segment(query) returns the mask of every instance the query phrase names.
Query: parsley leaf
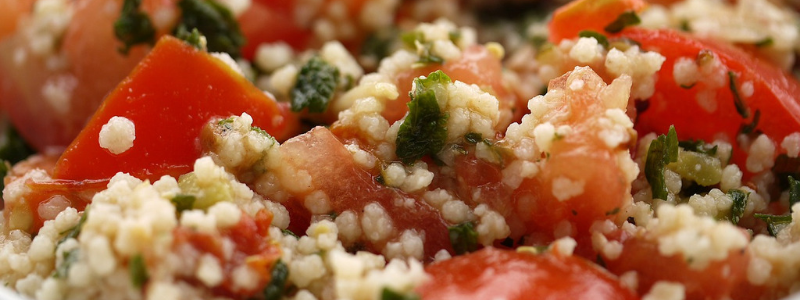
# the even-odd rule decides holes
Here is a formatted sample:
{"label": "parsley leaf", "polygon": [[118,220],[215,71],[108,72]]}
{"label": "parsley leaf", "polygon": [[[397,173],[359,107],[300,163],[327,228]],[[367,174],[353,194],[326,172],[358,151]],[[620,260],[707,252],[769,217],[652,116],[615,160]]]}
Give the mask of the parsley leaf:
{"label": "parsley leaf", "polygon": [[274,265],[271,271],[271,279],[270,281],[263,291],[263,295],[265,300],[279,300],[283,298],[286,287],[286,283],[289,275],[289,271],[287,265],[281,261],[279,259]]}
{"label": "parsley leaf", "polygon": [[800,180],[795,180],[792,176],[788,176],[789,190],[788,188],[789,196],[789,204],[790,210],[793,205],[799,202],[800,202]]}
{"label": "parsley leaf", "polygon": [[10,123],[6,124],[5,134],[0,135],[0,160],[8,161],[12,165],[23,160],[35,153],[35,150],[23,139],[15,128]]}
{"label": "parsley leaf", "polygon": [[288,229],[281,229],[282,233],[284,236],[288,235],[292,236],[296,238],[299,238],[299,236],[290,230]]}
{"label": "parsley leaf", "polygon": [[241,48],[245,43],[245,38],[240,29],[236,19],[228,9],[216,1],[212,0],[181,0],[178,4],[182,12],[181,17],[175,30],[175,34],[182,30],[188,32],[190,28],[196,28],[200,33],[206,37],[208,50],[212,52],[226,52],[235,58],[239,56]]}
{"label": "parsley leaf", "polygon": [[609,49],[609,42],[606,36],[602,34],[595,31],[589,30],[584,30],[579,32],[578,36],[581,37],[590,37],[595,39],[601,45],[606,49]]}
{"label": "parsley leaf", "polygon": [[637,14],[633,11],[626,11],[619,15],[614,21],[607,25],[604,29],[607,32],[612,33],[616,33],[622,31],[625,27],[639,24],[641,21]]}
{"label": "parsley leaf", "polygon": [[128,269],[131,280],[133,286],[138,289],[142,288],[149,278],[149,276],[144,258],[141,254],[137,254],[129,260]]}
{"label": "parsley leaf", "polygon": [[142,0],[125,0],[122,6],[120,17],[114,22],[114,33],[117,39],[123,43],[123,46],[118,49],[122,54],[127,54],[132,46],[140,44],[146,44],[153,45],[155,42],[155,29],[152,22],[147,14],[139,10]]}
{"label": "parsley leaf", "polygon": [[715,144],[712,148],[708,148],[703,140],[686,140],[684,141],[680,141],[678,144],[680,147],[687,151],[695,152],[712,156],[716,155],[718,148]]}
{"label": "parsley leaf", "polygon": [[[2,160],[0,160],[0,191],[2,191],[5,187],[5,183],[4,179],[6,175],[7,175],[11,168],[10,164],[6,161]],[[3,208],[2,204],[1,206],[0,204],[0,208]]]}
{"label": "parsley leaf", "polygon": [[66,231],[66,235],[59,240],[58,244],[60,244],[70,238],[77,238],[80,233],[85,222],[88,217],[89,211],[90,206],[87,206],[84,210],[84,211],[81,217],[76,225]]}
{"label": "parsley leaf", "polygon": [[65,279],[68,275],[68,272],[74,262],[78,261],[80,254],[80,248],[76,248],[71,250],[63,252],[63,259],[61,264],[56,267],[55,271],[52,276],[55,278]]}
{"label": "parsley leaf", "polygon": [[469,222],[449,227],[448,228],[450,241],[455,253],[459,255],[475,251],[477,249],[478,241],[478,235],[474,228],[474,225],[470,222]]}
{"label": "parsley leaf", "polygon": [[748,108],[741,97],[741,96],[737,87],[736,80],[736,74],[732,71],[728,71],[729,84],[729,88],[733,96],[734,104],[738,113],[744,118],[748,118],[750,113]]}
{"label": "parsley leaf", "polygon": [[191,210],[197,198],[193,195],[183,194],[179,194],[171,199],[171,203],[175,206],[177,214],[187,210]]}
{"label": "parsley leaf", "polygon": [[471,133],[467,133],[464,137],[467,142],[471,144],[476,144],[482,141],[483,141],[482,135],[479,133],[473,132],[469,132]]}
{"label": "parsley leaf", "polygon": [[754,42],[754,46],[761,48],[762,47],[768,47],[773,45],[774,43],[774,41],[772,37],[767,37],[755,43]]}
{"label": "parsley leaf", "polygon": [[399,129],[396,141],[396,155],[406,164],[410,164],[426,155],[435,156],[444,146],[447,135],[446,124],[448,116],[440,111],[436,90],[451,82],[448,76],[439,70],[429,74],[427,78],[418,78],[414,80],[415,90],[409,93],[411,100],[408,104],[409,112]]}
{"label": "parsley leaf", "polygon": [[[418,50],[417,46],[418,42],[422,48],[422,53],[419,54],[420,58],[419,57],[418,63],[424,64],[433,63],[442,64],[444,61],[444,59],[432,53],[433,47],[433,43],[429,41],[426,41],[423,33],[415,30],[410,32],[403,33],[401,36],[401,40],[407,48]],[[460,34],[455,35],[451,35],[450,38],[460,38]]]}
{"label": "parsley leaf", "polygon": [[667,164],[677,161],[678,151],[678,146],[677,135],[673,125],[671,126],[667,135],[661,135],[652,141],[646,157],[645,168],[645,177],[651,186],[653,198],[667,200],[668,192],[664,176],[664,171]]}
{"label": "parsley leaf", "polygon": [[757,126],[759,122],[761,113],[760,114],[760,110],[756,110],[752,121],[750,124],[742,124],[739,131],[742,134],[749,134],[753,133]]}
{"label": "parsley leaf", "polygon": [[329,64],[319,57],[315,56],[308,61],[301,69],[298,74],[295,86],[291,89],[291,110],[295,112],[301,111],[307,107],[309,112],[321,113],[326,110],[329,102],[333,96],[338,82],[339,74],[339,69]]}
{"label": "parsley leaf", "polygon": [[385,287],[382,289],[381,296],[381,300],[421,300],[420,296],[412,292],[413,293],[402,294],[388,288],[389,287]]}
{"label": "parsley leaf", "polygon": [[776,236],[778,232],[784,226],[792,222],[792,215],[775,215],[763,214],[755,213],[754,217],[763,221],[767,223],[768,233],[773,236]]}
{"label": "parsley leaf", "polygon": [[207,41],[206,37],[201,34],[197,29],[198,28],[193,28],[191,32],[187,31],[185,27],[181,26],[177,28],[176,37],[184,41],[195,48],[202,51],[207,51]]}
{"label": "parsley leaf", "polygon": [[749,193],[741,190],[736,189],[732,189],[727,192],[727,195],[731,198],[733,203],[731,208],[730,215],[730,220],[734,225],[738,224],[738,223],[743,216],[749,195]]}

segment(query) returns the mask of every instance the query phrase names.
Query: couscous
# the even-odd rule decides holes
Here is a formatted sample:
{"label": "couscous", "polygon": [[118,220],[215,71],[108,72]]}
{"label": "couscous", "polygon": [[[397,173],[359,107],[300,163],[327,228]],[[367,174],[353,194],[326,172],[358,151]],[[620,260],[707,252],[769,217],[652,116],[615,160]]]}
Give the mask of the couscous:
{"label": "couscous", "polygon": [[790,1],[744,0],[649,1],[640,0],[512,1],[489,1],[51,0],[0,0],[0,75],[0,95],[6,131],[0,143],[3,178],[0,247],[0,283],[29,299],[352,299],[781,299],[800,291],[800,86],[794,76],[800,42],[799,13]]}

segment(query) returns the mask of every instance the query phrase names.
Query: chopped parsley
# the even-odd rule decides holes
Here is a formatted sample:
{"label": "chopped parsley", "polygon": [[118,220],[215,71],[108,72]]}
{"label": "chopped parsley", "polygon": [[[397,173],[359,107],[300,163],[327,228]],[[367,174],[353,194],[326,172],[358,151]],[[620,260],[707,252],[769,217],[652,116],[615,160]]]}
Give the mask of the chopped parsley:
{"label": "chopped parsley", "polygon": [[738,224],[738,223],[743,216],[749,195],[750,194],[746,192],[738,189],[732,189],[727,192],[727,195],[731,198],[733,203],[731,208],[730,215],[730,220],[734,225]]}
{"label": "chopped parsley", "polygon": [[381,296],[381,300],[421,300],[420,296],[412,292],[403,294],[404,293],[399,293],[387,287],[382,288]]}
{"label": "chopped parsley", "polygon": [[75,248],[62,253],[63,257],[61,264],[57,266],[52,276],[55,278],[59,278],[62,279],[67,278],[69,269],[71,268],[72,264],[78,260],[80,255],[80,248]]}
{"label": "chopped parsley", "polygon": [[212,52],[224,52],[229,54],[234,58],[239,57],[241,48],[245,43],[245,38],[240,29],[236,19],[226,7],[214,0],[181,0],[178,4],[182,11],[180,19],[174,33],[184,31],[189,32],[191,28],[196,28],[200,33],[206,37],[208,50]]}
{"label": "chopped parsley", "polygon": [[133,286],[138,289],[142,288],[149,278],[146,263],[143,256],[141,254],[137,254],[129,260],[128,269],[131,280]]}
{"label": "chopped parsley", "polygon": [[365,39],[361,47],[360,52],[363,56],[372,57],[379,60],[391,54],[391,46],[393,41],[393,37],[397,34],[392,30],[382,30],[369,35]]}
{"label": "chopped parsley", "polygon": [[132,46],[140,44],[146,44],[153,45],[155,42],[155,29],[148,15],[140,10],[142,0],[125,0],[122,6],[120,17],[114,22],[114,33],[117,39],[123,43],[123,46],[118,49],[122,54],[127,54]]}
{"label": "chopped parsley", "polygon": [[739,131],[742,134],[750,134],[754,132],[759,122],[761,113],[760,114],[760,110],[756,110],[752,121],[750,124],[742,124]]}
{"label": "chopped parsley", "polygon": [[195,28],[192,29],[191,32],[187,31],[185,27],[179,27],[176,33],[176,37],[184,41],[195,48],[202,51],[207,51],[207,39]]}
{"label": "chopped parsley", "polygon": [[407,104],[409,111],[405,119],[399,129],[396,141],[396,154],[404,164],[411,164],[426,155],[435,156],[444,146],[447,135],[446,124],[448,116],[440,111],[436,91],[443,89],[445,85],[451,82],[448,76],[439,70],[431,73],[425,78],[418,78],[414,80],[415,88],[410,94],[411,101]]}
{"label": "chopped parsley", "polygon": [[582,37],[593,38],[601,45],[606,49],[609,49],[609,42],[606,36],[602,34],[595,31],[589,30],[584,30],[579,32],[579,37]]}
{"label": "chopped parsley", "polygon": [[667,200],[668,192],[664,176],[664,171],[667,164],[677,161],[678,153],[678,146],[677,135],[673,125],[671,126],[667,135],[660,135],[651,142],[647,155],[645,165],[645,176],[651,187],[654,200],[655,199]]}
{"label": "chopped parsley", "polygon": [[467,133],[464,137],[467,142],[471,144],[476,144],[482,141],[483,141],[482,135],[480,133],[470,132],[471,133]]}
{"label": "chopped parsley", "polygon": [[[425,40],[425,37],[423,33],[415,30],[401,34],[401,40],[406,47],[411,49],[418,50],[417,43],[422,47],[422,53],[419,53],[420,59],[419,57],[418,63],[423,64],[435,63],[440,64],[444,62],[444,59],[432,53],[433,47],[433,43]],[[456,35],[450,35],[451,40],[454,38],[460,38],[460,34]]]}
{"label": "chopped parsley", "polygon": [[740,93],[737,87],[736,78],[736,74],[732,71],[728,71],[729,87],[733,96],[734,104],[738,113],[744,118],[748,118],[750,114],[748,108],[741,97]]}
{"label": "chopped parsley", "polygon": [[792,220],[792,215],[775,215],[763,214],[755,213],[754,217],[763,221],[767,223],[768,233],[773,236],[776,236],[778,232],[784,226],[788,225]]}
{"label": "chopped parsley", "polygon": [[708,149],[708,145],[702,140],[686,140],[684,141],[680,141],[678,144],[680,147],[687,151],[695,152],[711,156],[715,156],[719,147],[716,145]]}
{"label": "chopped parsley", "polygon": [[84,211],[81,217],[76,225],[66,231],[64,237],[63,237],[59,240],[58,244],[62,243],[68,239],[73,238],[77,238],[81,231],[84,224],[85,223],[89,213],[89,206],[87,206],[84,210]]}
{"label": "chopped parsley", "polygon": [[621,14],[612,22],[607,25],[604,29],[606,32],[613,33],[617,33],[621,31],[626,27],[639,24],[641,21],[637,14],[633,11],[626,11]]}
{"label": "chopped parsley", "polygon": [[714,57],[714,53],[711,51],[707,49],[702,49],[704,50],[699,51],[697,56],[695,60],[697,65],[701,66],[704,65],[713,61]]}
{"label": "chopped parsley", "polygon": [[800,202],[800,180],[795,180],[792,176],[788,176],[787,179],[788,179],[789,187],[788,191],[789,195],[789,204],[790,210],[793,205],[799,202]]}
{"label": "chopped parsley", "polygon": [[282,233],[285,237],[287,235],[292,236],[296,238],[299,238],[299,236],[290,230],[288,229],[281,229]]}
{"label": "chopped parsley", "polygon": [[289,270],[286,264],[279,260],[272,266],[271,275],[271,279],[267,286],[263,289],[263,295],[265,300],[279,300],[283,298],[286,288],[286,284],[289,274]]}
{"label": "chopped parsley", "polygon": [[606,216],[615,215],[619,213],[620,209],[619,207],[615,207],[615,208],[611,210],[606,212],[605,214]]}
{"label": "chopped parsley", "polygon": [[35,153],[35,150],[23,139],[15,128],[10,123],[6,125],[5,134],[0,137],[0,160],[8,161],[12,165],[23,160]]}
{"label": "chopped parsley", "polygon": [[473,223],[467,222],[454,226],[448,227],[450,241],[454,251],[458,255],[468,253],[477,250],[478,242],[478,235],[474,228]]}
{"label": "chopped parsley", "polygon": [[774,43],[774,41],[772,37],[767,37],[755,43],[754,46],[761,48],[762,47],[768,47],[773,45]]}
{"label": "chopped parsley", "polygon": [[310,59],[300,70],[295,84],[291,91],[291,110],[295,112],[299,112],[306,108],[313,113],[320,113],[325,112],[329,103],[333,96],[339,79],[339,70],[316,55]]}
{"label": "chopped parsley", "polygon": [[175,206],[177,214],[187,210],[191,210],[196,200],[196,198],[194,195],[184,194],[178,194],[171,199],[171,203]]}

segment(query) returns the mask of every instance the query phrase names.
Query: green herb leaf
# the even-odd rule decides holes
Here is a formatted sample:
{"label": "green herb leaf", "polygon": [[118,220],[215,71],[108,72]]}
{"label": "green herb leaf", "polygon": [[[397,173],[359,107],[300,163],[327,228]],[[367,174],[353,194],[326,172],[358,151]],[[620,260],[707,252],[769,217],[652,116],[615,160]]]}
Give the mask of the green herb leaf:
{"label": "green herb leaf", "polygon": [[[0,160],[0,191],[2,191],[5,187],[5,183],[4,179],[6,175],[7,175],[11,168],[11,167],[8,161]],[[0,209],[4,206],[0,205]]]}
{"label": "green herb leaf", "polygon": [[617,33],[623,30],[625,27],[639,24],[641,21],[637,14],[633,11],[626,11],[619,15],[614,21],[607,25],[604,29],[606,32],[613,33]]}
{"label": "green herb leaf", "polygon": [[645,177],[650,184],[654,199],[659,199],[666,200],[668,195],[664,174],[665,166],[670,163],[677,161],[678,149],[677,135],[672,125],[667,135],[661,135],[652,141],[646,157],[645,168]]}
{"label": "green herb leaf", "polygon": [[183,211],[192,209],[193,205],[197,198],[193,195],[183,194],[179,194],[171,199],[171,203],[176,207],[176,211],[179,213],[183,212]]}
{"label": "green herb leaf", "polygon": [[680,141],[678,144],[680,147],[687,151],[695,152],[712,156],[715,156],[719,147],[715,145],[709,149],[703,140],[686,140],[684,141]]}
{"label": "green herb leaf", "polygon": [[759,122],[761,113],[760,114],[760,110],[756,110],[752,121],[750,124],[743,124],[740,128],[739,132],[742,134],[749,134],[753,133],[757,126]]}
{"label": "green herb leaf", "polygon": [[619,213],[620,209],[619,207],[615,207],[615,208],[611,210],[606,212],[605,214],[606,216],[615,215]]}
{"label": "green herb leaf", "polygon": [[291,111],[298,112],[308,107],[308,112],[319,113],[325,112],[329,102],[333,96],[338,82],[339,74],[339,69],[329,64],[319,57],[315,56],[308,61],[301,69],[298,74],[295,86],[291,89]]}
{"label": "green herb leaf", "polygon": [[412,49],[416,49],[416,42],[419,41],[420,43],[424,42],[424,34],[421,32],[415,30],[413,31],[406,32],[400,35],[401,40],[406,47]]}
{"label": "green herb leaf", "polygon": [[578,36],[581,37],[594,38],[601,45],[606,49],[609,49],[609,42],[606,36],[602,34],[595,31],[589,30],[584,30],[579,32]]}
{"label": "green herb leaf", "polygon": [[396,37],[396,32],[393,30],[382,30],[368,35],[361,46],[360,53],[364,56],[373,57],[378,60],[388,56],[391,52],[391,47],[394,37]]}
{"label": "green herb leaf", "polygon": [[796,180],[791,176],[788,176],[789,190],[788,188],[789,196],[789,202],[790,210],[793,205],[799,202],[800,202],[800,181]]}
{"label": "green herb leaf", "polygon": [[61,264],[57,266],[53,275],[54,278],[64,279],[67,278],[69,269],[70,269],[72,264],[78,260],[80,255],[80,248],[76,248],[71,250],[63,252],[63,259]]}
{"label": "green herb leaf", "polygon": [[482,141],[483,139],[481,134],[480,133],[470,132],[471,133],[467,133],[464,137],[467,142],[471,144],[476,144]]}
{"label": "green herb leaf", "polygon": [[761,48],[762,47],[768,47],[773,45],[774,43],[774,41],[772,37],[767,37],[755,43],[754,46]]}
{"label": "green herb leaf", "polygon": [[146,263],[143,256],[141,254],[137,254],[129,260],[128,269],[132,284],[135,288],[140,289],[142,288],[149,278]]}
{"label": "green herb leaf", "polygon": [[743,216],[749,195],[750,194],[746,192],[738,189],[732,189],[727,192],[727,195],[731,198],[733,203],[731,209],[730,216],[730,220],[734,225],[738,224],[738,223]]}
{"label": "green herb leaf", "polygon": [[447,135],[446,125],[447,115],[441,112],[437,99],[436,89],[442,90],[446,84],[451,82],[450,78],[441,71],[435,71],[425,78],[415,78],[415,90],[410,93],[411,100],[408,104],[409,112],[399,129],[396,141],[396,155],[406,164],[411,164],[426,155],[435,156],[444,146]]}
{"label": "green herb leaf", "polygon": [[193,28],[190,33],[184,26],[179,26],[176,33],[176,37],[184,41],[195,48],[202,51],[207,51],[207,41],[206,37],[201,34],[197,29],[198,28]]}
{"label": "green herb leaf", "polygon": [[87,206],[84,210],[84,211],[78,223],[74,226],[66,231],[66,234],[59,240],[58,245],[59,245],[68,239],[73,238],[77,238],[81,231],[83,226],[87,219],[89,214],[89,210],[90,206]]}
{"label": "green herb leaf", "polygon": [[412,292],[410,293],[402,294],[390,289],[386,287],[384,287],[381,293],[381,300],[421,300],[420,296]]}
{"label": "green herb leaf", "polygon": [[299,238],[299,236],[290,230],[286,229],[282,229],[283,236],[284,235],[288,235],[292,236],[296,238]]}
{"label": "green herb leaf", "polygon": [[114,33],[117,39],[124,44],[117,50],[126,55],[132,46],[140,44],[146,44],[153,45],[155,42],[155,29],[152,22],[147,14],[139,10],[142,0],[125,0],[122,6],[120,17],[114,22]]}
{"label": "green herb leaf", "polygon": [[11,123],[6,124],[5,134],[0,137],[0,160],[4,160],[9,162],[12,165],[25,159],[36,152],[19,134]]}
{"label": "green herb leaf", "polygon": [[235,58],[240,56],[241,47],[245,44],[245,38],[240,29],[236,19],[228,9],[216,1],[212,0],[181,0],[178,4],[182,12],[181,17],[175,30],[176,33],[182,30],[187,31],[191,28],[196,28],[207,40],[208,51],[213,52],[226,52]]}
{"label": "green herb leaf", "polygon": [[474,228],[474,225],[470,222],[457,225],[448,228],[451,244],[456,254],[459,255],[475,251],[478,245],[478,235]]}
{"label": "green herb leaf", "polygon": [[744,102],[739,92],[736,81],[736,74],[732,71],[728,71],[729,87],[733,96],[734,100],[734,104],[738,113],[745,119],[749,117],[749,109]]}
{"label": "green herb leaf", "polygon": [[754,217],[763,221],[767,223],[768,233],[773,236],[776,236],[778,232],[782,227],[787,225],[787,224],[791,223],[792,219],[792,215],[775,215],[763,214],[755,213]]}
{"label": "green herb leaf", "polygon": [[444,59],[432,53],[433,43],[426,41],[423,33],[415,30],[415,31],[406,32],[401,35],[401,40],[406,47],[410,49],[417,50],[417,42],[422,46],[422,52],[418,61],[418,63],[424,64],[435,63],[440,64],[444,62]]}
{"label": "green herb leaf", "polygon": [[286,288],[286,284],[289,274],[289,270],[285,263],[279,260],[274,264],[274,265],[271,271],[271,279],[270,281],[263,291],[263,295],[266,300],[279,300],[283,298]]}

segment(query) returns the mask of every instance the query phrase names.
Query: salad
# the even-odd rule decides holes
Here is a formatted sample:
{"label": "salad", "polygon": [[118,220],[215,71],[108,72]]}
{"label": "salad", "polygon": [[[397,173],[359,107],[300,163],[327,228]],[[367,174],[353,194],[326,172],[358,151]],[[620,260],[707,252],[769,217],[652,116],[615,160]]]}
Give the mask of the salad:
{"label": "salad", "polygon": [[800,45],[799,8],[789,1],[745,0],[576,0],[565,4],[557,1],[235,0],[0,0],[0,103],[4,117],[0,151],[3,199],[0,236],[0,283],[29,299],[581,299],[781,299],[800,291],[800,95],[796,59]]}

